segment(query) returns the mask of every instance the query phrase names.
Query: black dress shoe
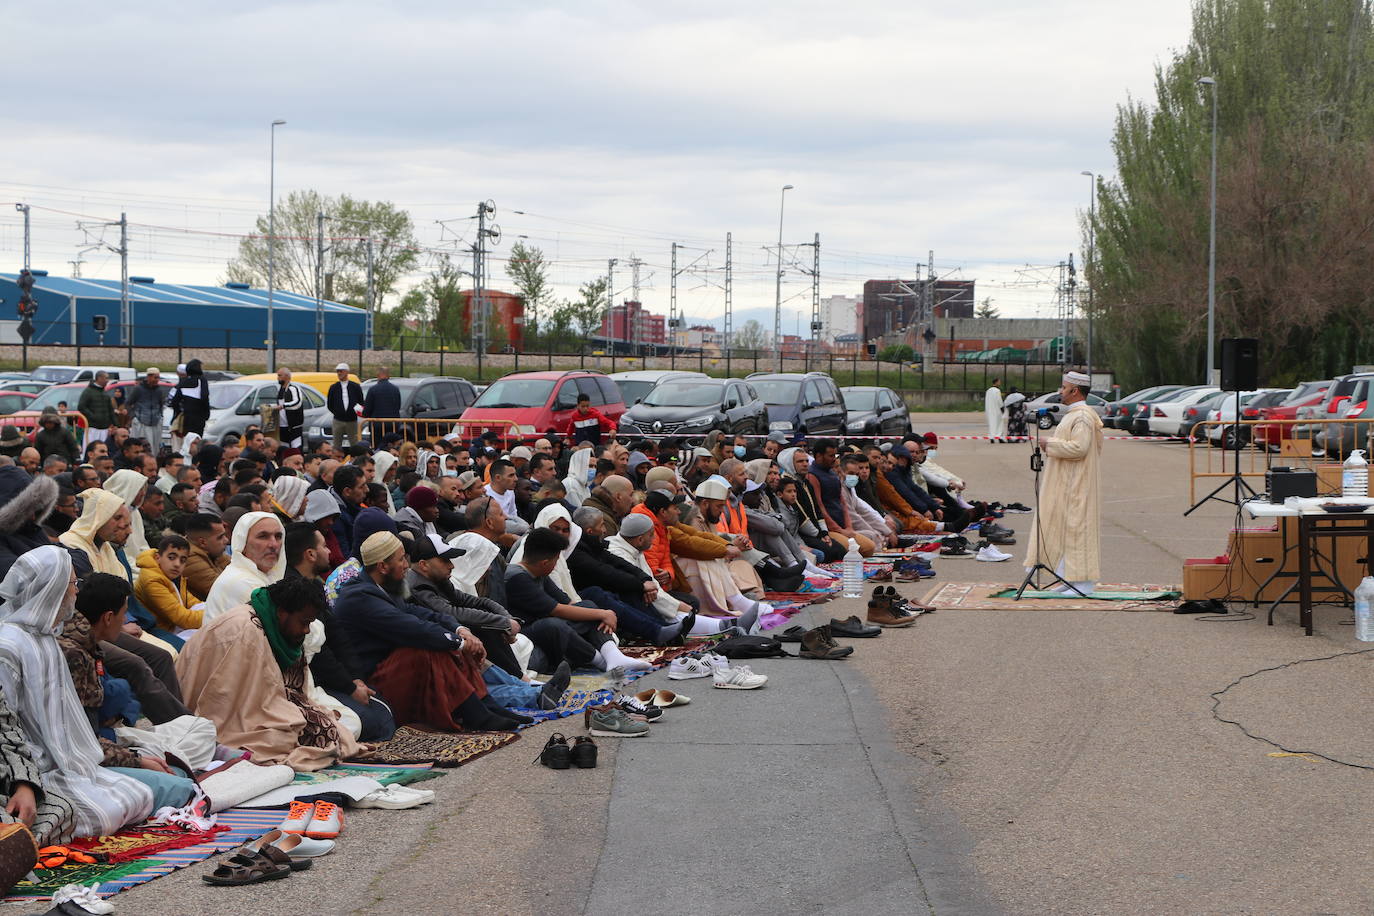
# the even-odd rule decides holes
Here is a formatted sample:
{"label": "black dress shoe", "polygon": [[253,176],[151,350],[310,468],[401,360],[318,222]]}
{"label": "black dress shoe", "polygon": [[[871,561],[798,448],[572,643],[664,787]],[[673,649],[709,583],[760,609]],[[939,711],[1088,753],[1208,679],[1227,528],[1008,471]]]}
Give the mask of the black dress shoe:
{"label": "black dress shoe", "polygon": [[883,630],[879,627],[867,625],[856,616],[851,616],[844,620],[830,619],[830,630],[833,635],[854,638],[870,638],[880,636]]}

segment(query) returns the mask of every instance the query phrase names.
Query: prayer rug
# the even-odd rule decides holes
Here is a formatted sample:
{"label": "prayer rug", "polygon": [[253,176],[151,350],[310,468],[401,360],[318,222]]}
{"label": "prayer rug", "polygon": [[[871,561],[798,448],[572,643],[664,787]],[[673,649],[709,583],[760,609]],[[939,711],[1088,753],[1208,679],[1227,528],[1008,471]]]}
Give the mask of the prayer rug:
{"label": "prayer rug", "polygon": [[97,884],[99,896],[106,897],[206,859],[218,852],[234,848],[262,835],[280,824],[283,812],[276,810],[229,809],[217,815],[217,826],[210,831],[181,831],[177,828],[147,826],[129,829],[109,838],[96,838],[74,841],[73,845],[99,850],[105,845],[124,847],[123,852],[129,851],[130,839],[157,830],[175,830],[188,845],[168,849],[164,840],[143,842],[139,848],[150,850],[162,847],[148,857],[111,864],[65,866],[37,872],[39,883],[19,883],[2,901],[6,903],[47,901],[59,887],[70,883]]}
{"label": "prayer rug", "polygon": [[[952,582],[936,586],[923,598],[923,603],[939,609],[1026,611],[1099,611],[1172,612],[1180,602],[1179,592],[1167,587],[1151,585],[1104,584],[1097,587],[1104,593],[1114,596],[1109,598],[1084,598],[1074,595],[1053,595],[1031,599],[1031,590],[1020,602],[1014,599],[1016,587],[1004,584]],[[1149,595],[1160,595],[1165,597],[1153,598]]]}
{"label": "prayer rug", "polygon": [[[576,675],[572,678],[568,689],[561,698],[559,706],[555,710],[532,709],[518,709],[520,713],[535,719],[535,723],[579,715],[588,706],[605,704],[612,698],[612,683],[602,672],[592,675]],[[634,672],[635,677],[648,672]]]}
{"label": "prayer rug", "polygon": [[372,779],[383,785],[398,784],[403,785],[435,778],[443,775],[432,771],[428,766],[415,766],[397,767],[398,761],[380,762],[369,759],[366,763],[359,761],[351,761],[309,773],[297,773],[291,785],[296,786],[320,784],[347,777],[360,776]]}
{"label": "prayer rug", "polygon": [[375,753],[368,758],[373,763],[428,763],[438,767],[457,767],[518,739],[518,732],[475,732],[449,733],[429,731],[411,726],[401,726],[390,740],[376,744]]}

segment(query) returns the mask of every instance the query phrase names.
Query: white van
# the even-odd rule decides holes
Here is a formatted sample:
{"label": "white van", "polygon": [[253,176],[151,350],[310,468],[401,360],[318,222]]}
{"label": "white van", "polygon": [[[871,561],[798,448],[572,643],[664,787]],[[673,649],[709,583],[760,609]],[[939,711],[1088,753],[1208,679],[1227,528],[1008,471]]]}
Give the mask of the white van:
{"label": "white van", "polygon": [[142,372],[131,367],[99,366],[48,365],[39,367],[31,373],[31,379],[52,384],[63,384],[75,382],[90,382],[97,372],[103,371],[107,373],[110,381],[137,379],[142,376]]}

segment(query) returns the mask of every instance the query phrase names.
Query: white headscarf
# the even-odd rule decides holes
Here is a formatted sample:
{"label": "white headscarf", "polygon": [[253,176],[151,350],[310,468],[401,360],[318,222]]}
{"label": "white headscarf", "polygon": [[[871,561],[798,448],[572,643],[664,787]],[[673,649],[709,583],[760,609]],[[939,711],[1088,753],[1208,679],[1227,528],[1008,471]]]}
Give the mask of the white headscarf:
{"label": "white headscarf", "polygon": [[590,489],[586,478],[593,452],[593,448],[583,448],[572,452],[569,463],[569,474],[563,481],[565,488],[567,501],[575,507],[580,507],[585,500],[590,496]]}
{"label": "white headscarf", "polygon": [[[573,523],[571,517],[566,508],[560,503],[551,503],[538,513],[533,528],[549,528],[554,520],[563,519],[570,523],[569,547],[560,553],[557,565],[550,575],[550,580],[569,596],[570,602],[575,604],[581,600],[573,585],[567,561],[579,542],[582,534],[580,527]],[[513,548],[510,560],[511,564],[521,562],[525,540],[523,537]]]}
{"label": "white headscarf", "polygon": [[[443,475],[443,463],[442,456],[437,452],[427,449],[419,449],[417,456],[416,472],[424,479],[429,480],[436,480]],[[431,479],[427,472],[427,468],[429,461],[434,458],[439,458],[439,470],[437,475]]]}
{"label": "white headscarf", "polygon": [[[69,799],[76,813],[75,832],[81,836],[109,835],[127,824],[141,820],[152,811],[153,793],[139,782],[100,766],[104,756],[76,691],[62,651],[56,639],[75,607],[64,602],[72,571],[71,556],[59,546],[38,547],[20,556],[0,586],[0,690],[19,716],[30,739],[32,752],[45,789]],[[48,837],[51,843],[65,839]]]}
{"label": "white headscarf", "polygon": [[374,478],[375,482],[386,485],[384,479],[387,472],[393,468],[399,461],[399,457],[387,450],[383,449],[376,452],[373,457],[375,463]]}
{"label": "white headscarf", "polygon": [[467,550],[466,554],[453,559],[453,571],[450,577],[451,582],[458,591],[477,596],[479,584],[485,576],[493,561],[499,553],[499,546],[476,532],[467,531],[454,536],[448,541],[451,545]]}
{"label": "white headscarf", "polygon": [[206,599],[203,626],[207,626],[215,617],[230,609],[247,603],[253,590],[269,585],[282,579],[286,566],[284,543],[273,570],[266,574],[262,573],[254,562],[246,556],[244,551],[251,529],[264,520],[284,532],[284,528],[274,513],[250,512],[243,515],[235,526],[231,544],[232,554],[230,564],[217,577]]}
{"label": "white headscarf", "polygon": [[308,485],[302,478],[285,476],[275,479],[270,486],[272,497],[283,511],[294,520],[298,520],[303,512],[308,494]]}
{"label": "white headscarf", "polygon": [[131,513],[131,532],[124,546],[125,555],[132,566],[139,556],[149,547],[144,532],[142,522],[134,503],[150,483],[142,473],[127,469],[115,471],[103,484],[103,489],[120,497],[129,508]]}

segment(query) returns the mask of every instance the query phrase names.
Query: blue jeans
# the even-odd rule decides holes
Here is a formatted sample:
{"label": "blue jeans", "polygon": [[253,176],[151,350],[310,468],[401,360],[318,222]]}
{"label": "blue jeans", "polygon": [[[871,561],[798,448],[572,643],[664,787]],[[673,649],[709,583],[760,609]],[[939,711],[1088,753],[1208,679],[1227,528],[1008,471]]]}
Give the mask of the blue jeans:
{"label": "blue jeans", "polygon": [[154,800],[153,807],[154,812],[163,807],[182,808],[194,797],[194,783],[191,779],[178,775],[172,775],[142,768],[110,767],[109,769],[133,779],[145,785],[152,791]]}
{"label": "blue jeans", "polygon": [[541,688],[514,677],[496,665],[490,665],[483,671],[483,678],[489,694],[496,703],[505,708],[538,708],[538,698]]}
{"label": "blue jeans", "polygon": [[631,604],[618,596],[598,586],[594,586],[579,590],[579,595],[583,600],[583,606],[590,606],[612,610],[616,614],[619,630],[622,634],[637,637],[653,644],[659,644],[659,631],[666,623],[656,612],[651,612],[644,607]]}
{"label": "blue jeans", "polygon": [[393,737],[396,730],[396,724],[389,706],[382,702],[380,697],[374,697],[366,704],[360,703],[349,693],[325,689],[327,694],[357,714],[360,718],[362,727],[359,740],[366,742],[385,741]]}

